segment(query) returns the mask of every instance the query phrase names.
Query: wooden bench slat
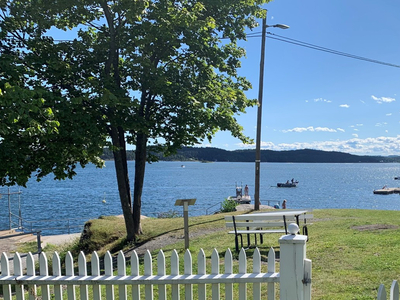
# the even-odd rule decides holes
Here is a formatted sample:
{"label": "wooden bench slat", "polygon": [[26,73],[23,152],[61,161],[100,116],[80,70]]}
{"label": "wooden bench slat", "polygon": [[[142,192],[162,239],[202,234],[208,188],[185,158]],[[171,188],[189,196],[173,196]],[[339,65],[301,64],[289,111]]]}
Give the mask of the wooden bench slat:
{"label": "wooden bench slat", "polygon": [[[249,215],[243,216],[235,216],[235,219],[238,221],[247,221],[245,220],[254,221],[265,220],[265,217],[261,215],[257,215],[253,216]],[[311,214],[303,214],[298,216],[299,220],[309,219],[313,218],[313,215]],[[282,220],[282,216],[268,216],[268,219],[271,220]],[[294,216],[288,216],[287,215],[286,220],[296,220],[296,217]],[[225,220],[228,221],[228,220],[231,221],[232,219],[232,217],[225,217]]]}
{"label": "wooden bench slat", "polygon": [[[255,234],[272,233],[285,233],[285,230],[283,229],[272,229],[270,230],[237,230],[236,233],[239,234]],[[230,231],[227,233],[231,234],[235,234],[235,231]]]}
{"label": "wooden bench slat", "polygon": [[226,222],[226,226],[229,227],[234,227],[234,225],[236,224],[237,229],[238,228],[245,227],[261,227],[259,228],[268,227],[284,227],[284,222],[264,222],[258,221],[260,222],[234,222],[236,223],[234,224],[233,222]]}

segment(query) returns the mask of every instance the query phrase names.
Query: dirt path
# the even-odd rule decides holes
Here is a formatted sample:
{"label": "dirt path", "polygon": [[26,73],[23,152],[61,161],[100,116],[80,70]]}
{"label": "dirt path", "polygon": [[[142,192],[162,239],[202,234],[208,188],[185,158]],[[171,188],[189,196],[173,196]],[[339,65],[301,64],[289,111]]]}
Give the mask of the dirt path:
{"label": "dirt path", "polygon": [[[162,235],[155,238],[137,247],[132,248],[125,252],[125,257],[130,258],[134,250],[139,257],[144,255],[148,251],[153,252],[151,251],[159,250],[163,249],[168,246],[184,240],[184,236],[180,233],[169,233]],[[227,230],[224,228],[215,228],[213,229],[205,230],[194,232],[193,233],[189,232],[189,238],[192,239],[204,235],[210,234],[215,232]]]}

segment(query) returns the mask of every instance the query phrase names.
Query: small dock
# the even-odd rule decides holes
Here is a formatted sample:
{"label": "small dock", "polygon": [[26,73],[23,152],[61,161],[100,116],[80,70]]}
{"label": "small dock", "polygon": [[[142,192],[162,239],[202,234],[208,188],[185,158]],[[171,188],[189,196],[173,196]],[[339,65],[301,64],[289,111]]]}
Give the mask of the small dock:
{"label": "small dock", "polygon": [[395,193],[400,194],[400,188],[383,188],[385,189],[381,189],[375,190],[372,192],[375,194],[380,194],[384,195],[393,194]]}

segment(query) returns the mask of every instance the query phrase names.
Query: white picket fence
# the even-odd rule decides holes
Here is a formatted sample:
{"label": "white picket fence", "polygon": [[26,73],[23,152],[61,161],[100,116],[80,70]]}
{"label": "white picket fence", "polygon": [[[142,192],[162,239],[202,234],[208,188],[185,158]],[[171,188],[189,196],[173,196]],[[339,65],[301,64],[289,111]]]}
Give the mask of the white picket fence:
{"label": "white picket fence", "polygon": [[392,283],[390,290],[390,298],[387,298],[387,294],[385,288],[383,284],[381,284],[378,290],[378,295],[377,300],[398,300],[400,299],[399,286],[398,282],[395,279]]}
{"label": "white picket fence", "polygon": [[[3,296],[5,300],[12,300],[12,287],[15,286],[15,295],[17,300],[24,300],[26,289],[30,300],[37,299],[37,286],[41,286],[41,296],[43,300],[49,300],[53,298],[57,300],[63,299],[63,294],[67,295],[67,300],[75,300],[77,296],[75,289],[79,287],[79,299],[84,300],[89,299],[89,286],[92,290],[92,298],[96,300],[104,299],[113,300],[115,296],[114,285],[118,286],[118,300],[127,299],[127,289],[131,287],[132,299],[154,299],[156,292],[159,299],[180,299],[181,294],[187,299],[207,299],[207,287],[211,287],[212,300],[221,299],[221,290],[220,285],[224,285],[224,299],[234,299],[234,289],[238,289],[238,299],[247,299],[247,285],[251,284],[252,300],[261,299],[262,289],[263,284],[267,285],[267,299],[271,300],[276,298],[275,283],[280,283],[280,300],[311,300],[311,261],[306,258],[306,236],[298,235],[287,235],[280,238],[280,273],[276,272],[275,252],[271,247],[268,256],[267,272],[262,272],[265,267],[261,262],[261,256],[257,247],[254,252],[252,272],[248,272],[246,252],[243,248],[239,254],[238,273],[233,273],[234,260],[229,249],[225,253],[223,274],[220,270],[220,260],[218,251],[214,249],[211,258],[211,273],[207,275],[206,270],[207,261],[203,250],[199,251],[197,258],[197,274],[193,274],[192,255],[188,249],[184,255],[184,272],[180,275],[178,251],[173,250],[170,261],[170,274],[166,274],[166,261],[164,253],[161,249],[157,257],[157,275],[153,274],[152,256],[148,251],[144,257],[144,275],[139,274],[139,259],[135,251],[131,257],[131,275],[126,275],[126,260],[122,251],[118,254],[116,275],[114,275],[112,255],[108,252],[104,258],[104,274],[100,274],[100,261],[96,252],[92,253],[90,275],[88,275],[87,266],[85,255],[81,253],[78,258],[78,274],[74,275],[74,263],[71,253],[67,254],[65,261],[65,274],[62,274],[59,255],[55,253],[52,260],[53,268],[51,276],[48,272],[48,260],[44,252],[39,256],[39,271],[36,275],[34,256],[30,253],[26,259],[26,275],[23,274],[22,260],[17,252],[13,258],[14,274],[10,274],[10,261],[4,252],[1,257],[1,263],[0,284],[3,288]],[[193,291],[193,285],[197,285],[197,295]],[[105,286],[103,296],[101,286]]]}

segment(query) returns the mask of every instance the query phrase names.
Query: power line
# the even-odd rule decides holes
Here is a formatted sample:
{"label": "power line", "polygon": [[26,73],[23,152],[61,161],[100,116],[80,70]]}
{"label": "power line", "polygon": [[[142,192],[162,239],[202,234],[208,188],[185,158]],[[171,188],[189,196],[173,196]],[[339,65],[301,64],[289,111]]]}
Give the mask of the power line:
{"label": "power line", "polygon": [[[267,33],[267,38],[276,40],[308,48],[337,55],[355,59],[369,62],[388,66],[398,68],[400,68],[400,65],[385,62],[356,55],[344,52],[339,51],[332,49],[316,45],[289,38],[268,32]],[[248,38],[260,37],[263,35],[259,32],[247,34]],[[74,40],[61,40],[58,39],[54,42],[71,42]],[[224,39],[229,39],[227,38],[221,38]]]}
{"label": "power line", "polygon": [[[400,68],[400,65],[379,61],[377,60],[364,57],[355,55],[348,53],[339,51],[316,45],[285,37],[268,32],[267,33],[267,38],[268,38],[288,43],[308,48],[337,55],[344,56],[349,58],[356,59],[369,62],[388,66],[393,67]],[[252,33],[247,35],[250,38],[257,37],[261,37],[261,33]]]}

